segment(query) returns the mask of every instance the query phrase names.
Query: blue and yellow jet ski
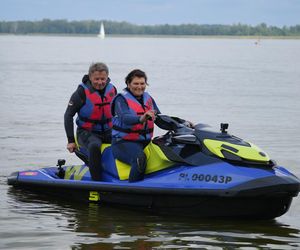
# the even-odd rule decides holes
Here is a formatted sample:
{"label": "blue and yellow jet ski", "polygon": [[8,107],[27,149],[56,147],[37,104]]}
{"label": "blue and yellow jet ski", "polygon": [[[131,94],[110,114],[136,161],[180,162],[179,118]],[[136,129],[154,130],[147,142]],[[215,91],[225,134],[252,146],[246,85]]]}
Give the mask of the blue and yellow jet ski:
{"label": "blue and yellow jet ski", "polygon": [[64,166],[65,160],[58,160],[57,166],[33,170],[20,171],[11,174],[8,178],[8,184],[17,188],[28,189],[35,192],[50,195],[61,196],[65,199],[73,199],[82,201],[121,206],[150,211],[161,214],[203,217],[222,217],[271,219],[282,215],[288,211],[293,198],[298,195],[300,188],[300,180],[286,169],[272,161],[268,155],[256,146],[228,133],[228,124],[221,124],[221,132],[211,132],[200,123],[192,129],[181,119],[158,114],[156,124],[161,128],[169,131],[165,134],[156,138],[144,149],[147,156],[147,164],[145,180],[129,184],[128,179],[130,167],[124,163],[114,159],[109,144],[102,145],[102,159],[104,170],[102,181],[92,181],[87,165],[88,163],[83,152],[77,151],[78,156],[87,163],[82,165]]}

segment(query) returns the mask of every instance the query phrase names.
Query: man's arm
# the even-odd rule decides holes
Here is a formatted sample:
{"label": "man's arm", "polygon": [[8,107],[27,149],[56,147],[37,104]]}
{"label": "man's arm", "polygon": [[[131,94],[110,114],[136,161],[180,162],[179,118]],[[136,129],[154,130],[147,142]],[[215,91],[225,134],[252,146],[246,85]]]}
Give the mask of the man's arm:
{"label": "man's arm", "polygon": [[73,118],[78,111],[79,113],[79,111],[84,104],[85,102],[85,96],[84,91],[82,87],[78,87],[78,88],[72,95],[70,99],[66,110],[64,116],[64,124],[67,137],[68,141],[68,143],[73,143],[75,142],[74,129],[74,125]]}

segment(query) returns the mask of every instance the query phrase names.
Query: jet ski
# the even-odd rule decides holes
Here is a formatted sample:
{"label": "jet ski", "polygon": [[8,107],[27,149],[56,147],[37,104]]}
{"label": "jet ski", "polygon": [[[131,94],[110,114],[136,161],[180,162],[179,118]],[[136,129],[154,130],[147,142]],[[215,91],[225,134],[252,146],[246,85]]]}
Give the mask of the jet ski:
{"label": "jet ski", "polygon": [[103,144],[101,148],[102,156],[103,173],[101,181],[93,181],[90,176],[86,154],[82,148],[75,153],[86,163],[79,165],[66,166],[63,159],[58,160],[57,166],[48,167],[35,170],[27,170],[12,173],[8,178],[8,184],[16,188],[26,189],[36,193],[60,197],[66,200],[76,200],[82,202],[94,202],[103,205],[116,206],[148,211],[159,214],[213,218],[245,218],[272,219],[280,216],[287,212],[294,197],[298,195],[300,188],[300,180],[285,168],[276,164],[265,152],[255,145],[228,133],[228,123],[222,123],[218,132],[211,131],[201,123],[191,127],[189,123],[179,118],[160,114],[156,119],[156,123],[161,129],[168,130],[166,134],[154,138],[145,149],[147,160],[145,179],[137,182],[128,182],[130,166],[113,158],[110,144]]}

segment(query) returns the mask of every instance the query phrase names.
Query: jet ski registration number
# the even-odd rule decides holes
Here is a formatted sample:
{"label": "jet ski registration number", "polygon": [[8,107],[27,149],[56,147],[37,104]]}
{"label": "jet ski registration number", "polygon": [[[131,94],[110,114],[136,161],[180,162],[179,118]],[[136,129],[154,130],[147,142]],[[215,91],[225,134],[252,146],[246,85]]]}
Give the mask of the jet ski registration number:
{"label": "jet ski registration number", "polygon": [[217,175],[203,174],[194,174],[190,175],[187,173],[180,173],[179,176],[179,180],[184,181],[198,181],[209,182],[220,183],[224,183],[226,184],[232,181],[232,177],[230,176]]}

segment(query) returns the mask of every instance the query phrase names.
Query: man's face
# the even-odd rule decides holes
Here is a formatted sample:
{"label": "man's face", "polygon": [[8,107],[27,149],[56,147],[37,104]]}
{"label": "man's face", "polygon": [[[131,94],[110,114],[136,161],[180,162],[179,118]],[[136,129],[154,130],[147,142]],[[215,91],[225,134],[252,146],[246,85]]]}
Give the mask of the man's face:
{"label": "man's face", "polygon": [[101,90],[104,89],[107,83],[108,75],[105,71],[94,71],[89,77],[93,87],[97,90]]}

